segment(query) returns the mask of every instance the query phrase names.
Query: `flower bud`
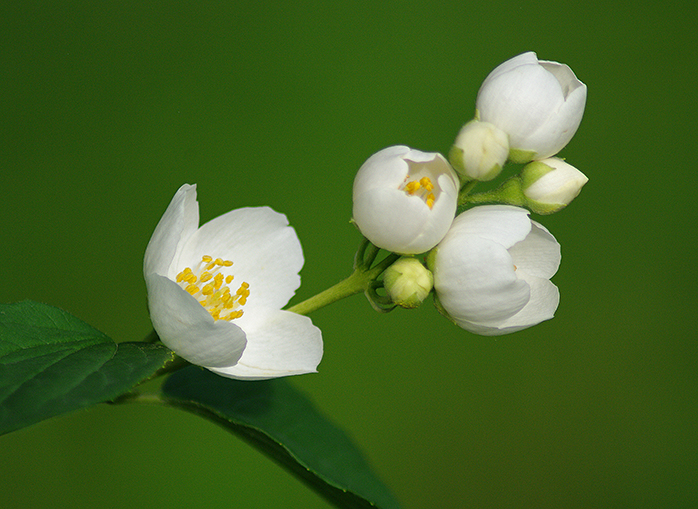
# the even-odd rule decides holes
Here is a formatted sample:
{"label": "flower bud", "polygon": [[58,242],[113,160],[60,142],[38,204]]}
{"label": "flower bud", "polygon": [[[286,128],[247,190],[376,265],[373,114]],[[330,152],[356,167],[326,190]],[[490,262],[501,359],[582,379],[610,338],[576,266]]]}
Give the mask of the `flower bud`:
{"label": "flower bud", "polygon": [[474,120],[464,125],[458,134],[449,155],[450,162],[464,180],[490,181],[498,175],[507,159],[509,152],[509,144],[507,134],[490,123]]}
{"label": "flower bud", "polygon": [[416,254],[428,251],[440,241],[449,229],[456,211],[459,186],[458,176],[443,156],[437,153],[426,153],[403,146],[394,146],[382,150],[370,157],[357,172],[353,187],[353,219],[363,235],[377,247],[401,254]]}
{"label": "flower bud", "polygon": [[588,180],[586,176],[573,166],[558,158],[549,158],[544,160],[530,163],[523,168],[521,175],[523,192],[526,199],[526,205],[533,211],[540,214],[549,214],[559,211],[570,203],[579,193]]}
{"label": "flower bud", "polygon": [[385,271],[383,280],[385,289],[388,295],[394,303],[404,308],[416,308],[424,301],[430,292],[433,286],[433,275],[426,267],[416,259],[411,257],[401,257]]}
{"label": "flower bud", "polygon": [[508,134],[510,149],[509,160],[520,163],[547,158],[558,153],[573,137],[582,119],[586,100],[587,88],[575,75],[567,65],[548,61],[539,61],[534,52],[528,52],[510,59],[494,69],[484,81],[478,93],[476,107],[480,120],[491,123]]}
{"label": "flower bud", "polygon": [[429,255],[429,264],[434,276],[434,290],[440,306],[447,316],[459,326],[473,333],[490,336],[515,332],[552,318],[559,303],[559,289],[549,280],[556,272],[560,262],[560,246],[555,239],[542,225],[530,220],[526,209],[505,205],[476,206],[459,215],[443,240]]}

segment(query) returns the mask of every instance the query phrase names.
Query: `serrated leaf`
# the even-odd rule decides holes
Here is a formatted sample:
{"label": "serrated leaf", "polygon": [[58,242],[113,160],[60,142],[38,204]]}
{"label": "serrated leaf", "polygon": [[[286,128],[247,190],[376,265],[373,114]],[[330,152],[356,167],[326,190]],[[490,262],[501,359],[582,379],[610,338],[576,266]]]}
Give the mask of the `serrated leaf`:
{"label": "serrated leaf", "polygon": [[400,507],[392,495],[374,473],[357,447],[343,431],[321,414],[311,401],[284,379],[261,381],[241,381],[224,378],[197,367],[189,367],[170,376],[163,386],[163,392],[168,403],[208,418],[243,438],[286,468],[338,507],[351,508],[377,507],[387,509]]}
{"label": "serrated leaf", "polygon": [[165,347],[144,343],[116,343],[104,334],[61,309],[30,301],[13,304],[0,304],[0,435],[54,416],[114,399],[151,375],[172,358],[172,353]]}

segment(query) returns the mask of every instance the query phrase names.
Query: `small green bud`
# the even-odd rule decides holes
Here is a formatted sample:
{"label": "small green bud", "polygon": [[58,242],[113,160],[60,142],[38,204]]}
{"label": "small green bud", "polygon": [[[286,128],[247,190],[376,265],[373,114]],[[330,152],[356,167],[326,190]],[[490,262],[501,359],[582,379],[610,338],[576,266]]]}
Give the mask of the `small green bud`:
{"label": "small green bud", "polygon": [[410,309],[418,307],[426,298],[430,292],[433,286],[433,274],[421,263],[417,259],[410,257],[401,257],[386,270],[384,274],[383,281],[386,292],[393,302],[401,307]]}

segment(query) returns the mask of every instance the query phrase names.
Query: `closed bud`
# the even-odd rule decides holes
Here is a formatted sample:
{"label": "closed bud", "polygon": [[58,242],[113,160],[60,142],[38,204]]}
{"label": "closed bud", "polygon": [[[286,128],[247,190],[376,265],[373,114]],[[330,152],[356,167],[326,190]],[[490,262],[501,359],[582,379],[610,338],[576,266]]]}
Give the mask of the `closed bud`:
{"label": "closed bud", "polygon": [[460,174],[464,181],[470,180],[487,181],[494,179],[500,173],[509,153],[509,143],[507,134],[491,123],[474,120],[464,125],[457,136],[449,156],[450,161],[456,171]]}
{"label": "closed bud", "polygon": [[506,61],[492,71],[483,83],[478,93],[476,104],[479,119],[493,124],[508,134],[510,149],[509,159],[517,163],[524,163],[534,160],[540,160],[556,154],[569,142],[577,130],[583,115],[587,93],[587,86],[579,80],[568,66],[555,62],[539,60],[534,52],[527,52]]}
{"label": "closed bud", "polygon": [[561,159],[552,157],[541,161],[537,161],[527,164],[522,171],[521,176],[523,193],[526,199],[526,205],[533,211],[540,214],[549,214],[559,211],[570,203],[580,192],[582,187],[589,181],[584,174],[574,167]]}
{"label": "closed bud", "polygon": [[401,257],[386,270],[384,274],[384,286],[388,295],[394,303],[404,308],[416,308],[424,301],[429,294],[433,286],[433,275],[425,266],[416,259],[411,257]]}

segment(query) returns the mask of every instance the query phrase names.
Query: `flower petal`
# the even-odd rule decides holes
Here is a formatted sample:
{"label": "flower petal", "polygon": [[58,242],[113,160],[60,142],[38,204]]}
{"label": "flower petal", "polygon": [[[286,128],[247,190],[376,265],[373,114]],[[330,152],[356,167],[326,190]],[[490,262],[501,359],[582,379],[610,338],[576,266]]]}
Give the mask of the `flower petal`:
{"label": "flower petal", "polygon": [[171,269],[171,265],[181,244],[197,230],[199,223],[199,215],[198,204],[196,200],[196,185],[183,184],[175,194],[158,224],[147,246],[144,258],[144,274],[156,273],[162,275],[168,275]]}
{"label": "flower petal", "polygon": [[473,322],[489,325],[496,325],[520,311],[529,300],[530,292],[529,285],[523,280],[518,278],[510,255],[502,245],[491,240],[473,236],[466,236],[441,245],[436,254],[434,274],[434,286],[441,304],[456,322],[466,329],[468,323]]}
{"label": "flower petal", "polygon": [[162,342],[182,357],[194,364],[209,367],[229,366],[237,362],[245,348],[246,343],[245,332],[238,326],[223,320],[214,321],[211,315],[190,295],[176,283],[164,276],[152,273],[145,276],[148,293],[148,302],[152,323]]}
{"label": "flower petal", "polygon": [[498,243],[508,249],[510,247],[526,238],[531,229],[531,223],[526,209],[507,205],[487,205],[475,207],[464,212],[456,217],[442,244],[452,237],[462,238],[472,235]]}
{"label": "flower petal", "polygon": [[536,277],[548,279],[556,273],[559,267],[561,259],[560,245],[549,231],[544,227],[535,221],[531,221],[532,225],[531,231],[524,241],[518,243],[509,249],[514,264],[520,269],[526,273]]}
{"label": "flower petal", "polygon": [[[300,278],[298,274],[304,263],[301,245],[294,229],[290,227],[285,215],[278,213],[267,207],[237,209],[222,215],[208,222],[192,235],[183,247],[177,264],[178,270],[199,261],[202,255],[208,255],[234,261],[229,272],[234,275],[236,281],[250,283],[250,298],[244,310],[259,306],[279,309],[287,303],[300,285]],[[174,278],[175,274],[171,272],[170,277]]]}
{"label": "flower petal", "polygon": [[248,340],[248,344],[240,360],[234,366],[213,368],[212,371],[223,376],[240,379],[264,379],[315,372],[323,353],[323,344],[320,330],[314,326],[309,318],[287,311],[269,310],[265,312],[257,310],[254,324],[245,324]]}
{"label": "flower petal", "polygon": [[499,325],[500,332],[497,334],[505,334],[530,327],[546,320],[553,318],[554,313],[558,306],[560,298],[558,288],[551,282],[545,278],[538,278],[525,273],[526,272],[520,270],[519,277],[527,281],[531,289],[531,298],[525,307],[516,314]]}

